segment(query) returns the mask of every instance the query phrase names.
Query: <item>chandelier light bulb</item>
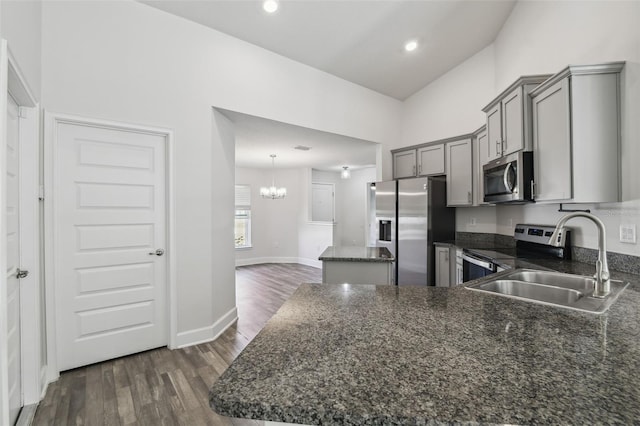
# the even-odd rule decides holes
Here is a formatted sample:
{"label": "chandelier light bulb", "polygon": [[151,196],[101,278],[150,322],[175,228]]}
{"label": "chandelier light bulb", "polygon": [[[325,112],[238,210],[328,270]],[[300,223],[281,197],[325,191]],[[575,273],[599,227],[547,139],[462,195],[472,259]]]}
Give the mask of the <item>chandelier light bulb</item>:
{"label": "chandelier light bulb", "polygon": [[287,192],[286,188],[282,187],[278,188],[275,184],[275,160],[276,154],[271,154],[270,156],[272,160],[272,182],[270,186],[260,187],[260,194],[263,198],[276,199],[283,198],[286,196]]}
{"label": "chandelier light bulb", "polygon": [[341,178],[344,179],[348,179],[351,177],[351,173],[348,166],[343,166],[343,169],[341,173]]}

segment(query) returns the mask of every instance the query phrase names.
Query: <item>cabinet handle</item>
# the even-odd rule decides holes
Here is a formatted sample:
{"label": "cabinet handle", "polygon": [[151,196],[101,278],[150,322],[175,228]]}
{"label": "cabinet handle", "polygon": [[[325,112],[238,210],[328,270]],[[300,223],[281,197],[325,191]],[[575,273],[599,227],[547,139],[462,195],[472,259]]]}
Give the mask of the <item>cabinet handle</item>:
{"label": "cabinet handle", "polygon": [[421,168],[421,164],[419,164],[418,167],[418,174],[420,175],[422,172]]}
{"label": "cabinet handle", "polygon": [[502,155],[505,151],[507,146],[507,141],[505,140],[504,139],[501,143],[501,153]]}
{"label": "cabinet handle", "polygon": [[531,196],[532,200],[535,199],[535,187],[536,185],[534,181],[532,180],[530,181],[531,191]]}
{"label": "cabinet handle", "polygon": [[502,154],[501,153],[501,141],[498,141],[497,139],[496,144],[496,155]]}
{"label": "cabinet handle", "polygon": [[468,202],[471,203],[472,201],[472,195],[471,191],[468,191]]}
{"label": "cabinet handle", "polygon": [[415,177],[416,173],[416,167],[417,166],[413,165],[412,169],[412,173]]}

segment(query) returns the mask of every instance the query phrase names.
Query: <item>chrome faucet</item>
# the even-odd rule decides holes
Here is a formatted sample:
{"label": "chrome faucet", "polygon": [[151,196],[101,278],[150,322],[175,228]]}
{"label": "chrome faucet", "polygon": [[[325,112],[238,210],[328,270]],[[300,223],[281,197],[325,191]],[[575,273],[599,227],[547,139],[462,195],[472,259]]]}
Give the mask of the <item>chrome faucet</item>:
{"label": "chrome faucet", "polygon": [[595,282],[593,297],[603,298],[607,296],[610,291],[610,274],[608,269],[606,249],[606,233],[604,224],[600,219],[590,213],[582,212],[574,212],[562,217],[557,224],[555,229],[549,241],[549,244],[558,247],[563,246],[565,242],[565,231],[564,226],[567,221],[575,217],[582,217],[587,218],[594,222],[598,229],[598,258],[596,262],[596,272],[594,276]]}

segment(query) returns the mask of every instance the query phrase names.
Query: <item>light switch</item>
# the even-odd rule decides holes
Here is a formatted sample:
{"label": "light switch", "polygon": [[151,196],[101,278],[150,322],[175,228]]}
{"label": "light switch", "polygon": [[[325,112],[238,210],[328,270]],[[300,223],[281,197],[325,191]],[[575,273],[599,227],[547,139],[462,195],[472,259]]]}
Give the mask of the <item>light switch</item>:
{"label": "light switch", "polygon": [[620,242],[627,243],[636,244],[636,224],[620,224]]}

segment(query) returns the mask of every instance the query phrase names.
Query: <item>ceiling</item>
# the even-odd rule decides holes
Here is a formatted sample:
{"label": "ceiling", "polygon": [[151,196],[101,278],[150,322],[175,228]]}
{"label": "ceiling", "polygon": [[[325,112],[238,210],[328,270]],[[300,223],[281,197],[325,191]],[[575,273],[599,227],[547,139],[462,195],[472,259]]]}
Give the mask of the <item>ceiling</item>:
{"label": "ceiling", "polygon": [[[270,154],[276,154],[275,168],[293,168],[306,167],[329,171],[340,171],[344,165],[353,170],[375,166],[377,147],[376,143],[297,126],[223,109],[218,109],[234,123],[236,154],[236,167],[259,168],[266,168],[271,167],[271,161]],[[309,151],[302,151],[293,148],[300,145],[310,147]]]}
{"label": "ceiling", "polygon": [[[262,8],[262,2],[257,0],[142,0],[143,3],[209,27],[386,95],[403,100],[493,42],[515,4],[515,0],[280,0],[280,8],[273,14],[267,14]],[[404,52],[403,45],[410,39],[418,40],[419,46],[414,52]]]}
{"label": "ceiling", "polygon": [[[279,10],[271,15],[262,10],[262,0],[139,0],[143,3],[209,27],[399,100],[404,100],[494,41],[515,4],[515,0],[281,0]],[[275,167],[280,168],[310,167],[318,169],[339,171],[345,165],[355,169],[376,165],[376,143],[300,127],[227,110],[223,112],[234,123],[236,142],[236,166],[254,168],[271,167],[270,154],[276,154]],[[417,40],[420,46],[413,52],[404,51],[404,43],[410,39]],[[310,146],[310,151],[294,150],[297,145]]]}

